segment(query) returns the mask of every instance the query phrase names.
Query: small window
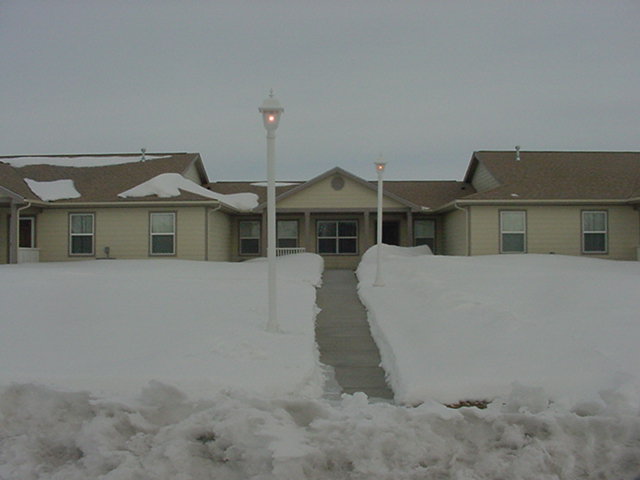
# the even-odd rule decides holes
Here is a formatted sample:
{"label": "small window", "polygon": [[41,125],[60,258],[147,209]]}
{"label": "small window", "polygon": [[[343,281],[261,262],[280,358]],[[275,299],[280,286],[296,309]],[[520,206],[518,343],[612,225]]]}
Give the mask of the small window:
{"label": "small window", "polygon": [[277,248],[296,248],[298,245],[298,222],[294,220],[284,220],[280,221],[277,221]]}
{"label": "small window", "polygon": [[435,220],[420,219],[422,220],[414,220],[414,246],[424,245],[428,245],[433,252],[435,248]]}
{"label": "small window", "polygon": [[500,216],[501,244],[501,253],[526,253],[526,215],[524,211],[501,211]]}
{"label": "small window", "polygon": [[150,249],[152,255],[175,255],[175,213],[171,212],[162,212],[160,213],[150,213],[150,220],[151,225],[150,232]]}
{"label": "small window", "polygon": [[357,254],[357,245],[358,241],[357,230],[357,221],[318,221],[317,226],[318,247],[317,250],[319,254]]}
{"label": "small window", "polygon": [[94,214],[70,214],[69,218],[70,224],[70,255],[87,255],[89,256],[94,254]]}
{"label": "small window", "polygon": [[260,255],[260,221],[239,221],[239,247],[241,255]]}
{"label": "small window", "polygon": [[607,253],[608,246],[607,237],[607,211],[582,211],[582,230],[583,242],[582,240],[583,253]]}

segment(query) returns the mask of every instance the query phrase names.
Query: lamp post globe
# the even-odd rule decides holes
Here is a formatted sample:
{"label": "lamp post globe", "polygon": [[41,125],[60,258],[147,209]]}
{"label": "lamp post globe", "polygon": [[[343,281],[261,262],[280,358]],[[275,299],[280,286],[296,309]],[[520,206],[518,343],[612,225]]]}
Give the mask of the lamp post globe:
{"label": "lamp post globe", "polygon": [[268,311],[267,332],[279,332],[277,317],[276,261],[276,213],[275,190],[275,132],[279,124],[280,118],[284,110],[273,94],[273,90],[271,90],[268,98],[264,100],[259,110],[262,116],[264,126],[267,132],[267,246],[268,268]]}

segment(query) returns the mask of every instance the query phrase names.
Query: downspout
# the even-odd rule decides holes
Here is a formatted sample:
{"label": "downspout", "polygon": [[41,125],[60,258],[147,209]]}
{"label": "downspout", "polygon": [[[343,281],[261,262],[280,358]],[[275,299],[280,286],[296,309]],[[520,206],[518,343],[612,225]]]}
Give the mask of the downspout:
{"label": "downspout", "polygon": [[206,210],[205,221],[205,261],[209,261],[209,214],[216,212],[222,208],[222,204],[219,204],[217,207]]}
{"label": "downspout", "polygon": [[466,256],[471,256],[471,247],[470,242],[471,244],[470,223],[469,208],[468,206],[464,208],[460,207],[457,202],[454,202],[454,207],[458,210],[465,212],[465,216],[466,218],[465,222],[466,228]]}

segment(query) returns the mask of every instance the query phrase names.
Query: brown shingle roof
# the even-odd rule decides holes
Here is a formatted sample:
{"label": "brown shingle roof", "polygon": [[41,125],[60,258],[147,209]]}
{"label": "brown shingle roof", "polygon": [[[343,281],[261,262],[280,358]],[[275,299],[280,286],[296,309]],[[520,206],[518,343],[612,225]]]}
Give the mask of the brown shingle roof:
{"label": "brown shingle roof", "polygon": [[[475,189],[470,184],[454,181],[384,181],[384,190],[418,206],[434,209],[461,197],[475,193]],[[252,185],[253,182],[227,182],[223,181],[211,183],[206,187],[217,193],[228,194],[250,192],[257,194],[259,198],[258,204],[266,203],[266,187]],[[277,197],[307,182],[302,181],[284,182],[295,184],[275,188]],[[368,181],[372,186],[376,186],[376,181]]]}
{"label": "brown shingle roof", "polygon": [[476,161],[486,167],[501,185],[494,189],[472,195],[465,199],[472,200],[622,200],[640,196],[640,152],[520,152],[521,161],[516,161],[514,151],[480,151],[474,153],[471,165]]}
{"label": "brown shingle roof", "polygon": [[406,199],[412,203],[424,207],[435,209],[448,203],[456,199],[462,198],[475,193],[476,191],[470,184],[456,181],[384,181],[384,189]]}
{"label": "brown shingle roof", "polygon": [[[194,162],[201,161],[198,153],[178,153],[176,154],[147,154],[160,156],[164,158],[148,159],[143,162],[139,161],[141,154],[49,156],[42,158],[61,157],[104,157],[108,156],[131,157],[132,162],[113,165],[92,167],[84,166],[80,163],[76,166],[58,166],[47,164],[13,167],[5,163],[0,163],[0,184],[29,199],[37,199],[36,195],[29,189],[23,179],[27,178],[42,182],[69,179],[73,180],[76,190],[82,195],[78,198],[57,201],[67,203],[142,201],[166,200],[154,196],[120,199],[119,194],[163,173],[185,173]],[[209,198],[183,191],[180,196],[171,198],[172,201],[204,200]],[[0,157],[0,162],[8,162],[13,157]],[[56,200],[49,203],[55,204]]]}
{"label": "brown shingle roof", "polygon": [[[248,193],[255,193],[258,197],[258,205],[267,201],[267,190],[266,186],[253,185],[261,182],[226,181],[223,181],[209,183],[206,187],[217,193],[225,194]],[[285,186],[276,186],[276,196],[280,195],[296,187],[303,182],[280,182],[283,183],[292,184]]]}

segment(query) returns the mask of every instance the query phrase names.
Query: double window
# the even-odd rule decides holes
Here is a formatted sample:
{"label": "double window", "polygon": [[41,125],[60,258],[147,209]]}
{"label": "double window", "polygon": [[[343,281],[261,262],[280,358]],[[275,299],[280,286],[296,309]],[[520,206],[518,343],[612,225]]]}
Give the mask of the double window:
{"label": "double window", "polygon": [[176,214],[173,212],[152,212],[150,215],[150,251],[151,255],[175,255],[176,224],[175,219]]}
{"label": "double window", "polygon": [[353,220],[327,221],[322,220],[317,222],[317,252],[321,254],[357,254],[358,233],[357,230],[357,221]]}
{"label": "double window", "polygon": [[295,220],[282,220],[277,222],[277,248],[294,248],[298,247],[298,222]]}
{"label": "double window", "polygon": [[89,256],[94,255],[95,217],[93,213],[72,213],[69,216],[70,229],[69,250],[70,255],[85,255]]}
{"label": "double window", "polygon": [[526,211],[509,211],[500,211],[500,249],[501,253],[526,253]]}
{"label": "double window", "polygon": [[254,220],[250,221],[239,221],[239,253],[242,255],[260,255],[260,221]]}
{"label": "double window", "polygon": [[420,219],[414,221],[414,246],[424,245],[428,245],[433,252],[435,248],[435,221],[427,219]]}
{"label": "double window", "polygon": [[608,224],[606,211],[582,211],[582,249],[583,253],[607,253],[608,248],[607,235]]}

